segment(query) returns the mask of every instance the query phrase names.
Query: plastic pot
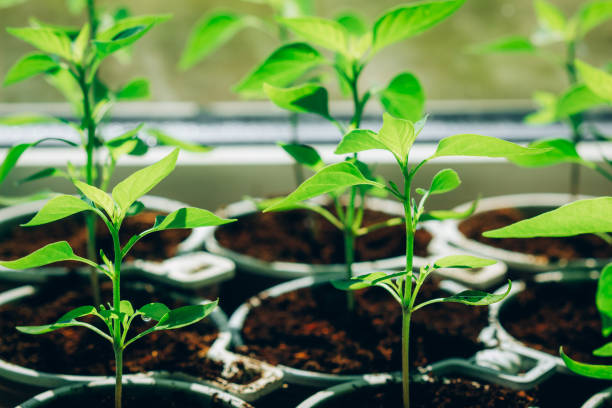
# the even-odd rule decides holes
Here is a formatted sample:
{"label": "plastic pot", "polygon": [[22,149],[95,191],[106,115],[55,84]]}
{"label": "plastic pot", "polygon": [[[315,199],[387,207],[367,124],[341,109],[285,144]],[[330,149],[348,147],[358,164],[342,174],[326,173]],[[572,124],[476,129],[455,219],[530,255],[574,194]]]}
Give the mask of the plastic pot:
{"label": "plastic pot", "polygon": [[[223,378],[212,380],[201,379],[189,374],[178,372],[155,371],[139,374],[128,374],[123,377],[129,380],[149,377],[181,380],[208,385],[235,395],[244,400],[253,401],[279,387],[282,382],[282,372],[278,369],[267,364],[253,359],[226,351],[222,352],[209,350],[207,357],[224,364],[223,375],[229,377],[239,364],[247,369],[257,371],[261,374],[259,378],[251,383],[243,384],[232,383]],[[0,359],[0,376],[14,383],[41,388],[52,388],[79,383],[106,381],[112,377],[75,375],[42,372],[32,369],[15,365],[4,360]],[[18,301],[36,293],[36,287],[30,285],[17,288],[0,294],[0,305]],[[209,318],[218,329],[220,334],[228,332],[228,322],[225,314],[218,306],[211,314]],[[205,300],[190,298],[177,293],[170,293],[176,298],[191,304],[206,303]]]}
{"label": "plastic pot", "polygon": [[[228,259],[201,251],[203,236],[200,229],[194,229],[191,233],[178,247],[178,255],[162,262],[139,260],[125,263],[122,272],[181,288],[193,289],[216,284],[232,278],[235,271],[235,265]],[[37,269],[14,271],[0,266],[0,279],[23,283],[40,283],[52,277],[65,275],[69,269],[65,267],[46,266]],[[11,229],[15,226],[30,219],[49,200],[43,200],[0,209],[0,233]],[[168,213],[189,205],[157,196],[145,196],[138,199],[145,205],[146,209]],[[81,268],[84,273],[89,273],[89,269]]]}
{"label": "plastic pot", "polygon": [[[161,397],[170,393],[183,395],[195,404],[204,408],[212,406],[212,401],[216,403],[215,407],[238,408],[252,408],[252,406],[236,397],[208,386],[164,379],[142,378],[134,378],[124,381],[123,395],[157,395]],[[16,408],[43,408],[51,406],[64,405],[73,399],[85,396],[91,397],[93,399],[108,395],[113,395],[115,384],[114,379],[83,384],[78,384],[62,387],[58,389],[44,392],[21,404]]]}
{"label": "plastic pot", "polygon": [[[238,269],[247,272],[266,276],[271,278],[294,279],[312,275],[342,273],[346,271],[346,266],[342,264],[317,265],[304,263],[276,261],[272,262],[264,261],[248,255],[242,254],[221,246],[215,237],[216,227],[207,227],[202,230],[203,237],[206,249],[215,254],[226,257],[235,262]],[[398,256],[389,258],[366,262],[357,262],[353,264],[353,270],[356,274],[382,270],[388,270],[401,269],[405,267],[405,256]],[[375,198],[366,198],[366,209],[379,211],[394,216],[403,216],[404,212],[403,206],[398,202]],[[222,212],[223,217],[238,218],[258,211],[254,200],[245,200],[228,205]],[[413,262],[416,268],[428,264],[428,258],[415,257]],[[423,228],[429,229],[429,223],[423,223]]]}
{"label": "plastic pot", "polygon": [[612,387],[605,390],[594,395],[590,398],[583,404],[581,408],[602,408],[606,402],[612,401]]}
{"label": "plastic pot", "polygon": [[[591,269],[604,266],[610,260],[588,258],[586,259],[551,261],[544,257],[512,251],[491,246],[466,237],[460,231],[458,227],[462,220],[447,220],[434,226],[435,236],[443,237],[449,245],[466,251],[470,253],[503,261],[512,269],[528,272],[540,272],[564,269]],[[482,199],[479,204],[475,214],[505,208],[529,209],[546,211],[554,209],[575,200],[589,198],[585,196],[578,197],[566,194],[558,194],[543,193],[539,194],[527,194],[499,196]],[[466,211],[472,204],[471,202],[456,207],[453,211]]]}

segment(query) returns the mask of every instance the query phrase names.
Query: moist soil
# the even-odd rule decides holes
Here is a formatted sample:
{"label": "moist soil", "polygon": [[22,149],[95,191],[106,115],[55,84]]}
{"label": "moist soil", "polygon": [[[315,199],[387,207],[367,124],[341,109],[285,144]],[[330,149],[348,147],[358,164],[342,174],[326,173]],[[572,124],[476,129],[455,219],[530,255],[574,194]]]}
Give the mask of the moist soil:
{"label": "moist soil", "polygon": [[[16,225],[3,232],[0,244],[0,259],[15,259],[25,256],[46,245],[55,242],[64,240],[68,241],[77,255],[87,257],[87,247],[88,235],[83,216],[79,214],[57,222],[35,227],[22,227]],[[140,259],[154,261],[162,261],[176,255],[178,251],[178,245],[190,235],[190,230],[168,230],[152,234],[142,239],[132,248],[125,260]],[[120,239],[123,246],[134,235],[152,227],[155,221],[155,217],[163,214],[158,212],[145,211],[125,220],[121,228]],[[106,227],[102,222],[98,221],[96,232],[96,243],[110,258],[113,253],[112,239]],[[65,266],[77,266],[75,262],[65,262]]]}
{"label": "moist soil", "polygon": [[[297,290],[275,298],[257,299],[262,305],[252,309],[245,322],[242,334],[245,345],[236,349],[241,353],[265,360],[272,364],[281,364],[299,369],[334,374],[360,374],[401,370],[401,308],[387,292],[380,288],[369,288],[355,293],[356,303],[355,314],[348,316],[346,309],[346,292],[338,291],[328,283],[314,287]],[[413,366],[421,366],[450,357],[469,357],[482,347],[478,344],[478,335],[487,324],[487,307],[472,307],[451,303],[430,305],[413,314],[411,329],[411,362]],[[423,286],[418,303],[424,299],[449,296],[437,287],[437,283],[431,281]]]}
{"label": "moist soil", "polygon": [[528,209],[505,208],[473,215],[459,224],[459,230],[468,238],[495,247],[511,251],[534,255],[542,258],[542,262],[551,262],[566,261],[587,258],[612,258],[612,246],[593,234],[585,234],[572,237],[562,238],[542,237],[525,239],[521,238],[517,239],[512,238],[498,239],[483,237],[482,233],[489,230],[500,228],[536,215],[544,211],[535,211]]}
{"label": "moist soil", "polygon": [[[315,264],[341,264],[345,262],[343,233],[318,214],[303,209],[276,213],[254,213],[239,217],[239,221],[219,227],[215,232],[215,236],[221,246],[268,262],[279,261]],[[355,262],[370,261],[405,255],[405,229],[401,226],[381,228],[355,240]],[[415,239],[415,256],[428,256],[427,247],[433,237],[426,230],[418,230]],[[385,221],[393,216],[378,211],[364,210],[363,226],[367,226]]]}
{"label": "moist soil", "polygon": [[[525,408],[537,406],[538,401],[533,391],[519,391],[492,384],[483,384],[466,378],[446,378],[434,381],[411,383],[411,408]],[[342,408],[346,407],[357,408],[386,408],[402,406],[402,392],[400,384],[387,384],[374,389],[367,387],[337,398],[332,402],[324,404],[321,408]]]}
{"label": "moist soil", "polygon": [[[115,368],[112,348],[106,340],[87,329],[78,327],[66,328],[38,336],[23,334],[14,329],[20,325],[39,325],[54,322],[62,315],[73,308],[91,303],[90,287],[74,276],[55,279],[41,287],[38,293],[22,301],[0,306],[0,358],[14,364],[44,372],[80,375],[92,375],[113,376]],[[206,353],[218,334],[218,330],[208,318],[196,324],[177,330],[154,332],[129,346],[124,353],[124,373],[136,373],[157,370],[180,372],[211,380],[222,377],[223,364],[205,358]],[[130,299],[135,309],[151,302],[163,302],[172,309],[185,304],[175,300],[163,291],[154,291],[152,285],[144,284],[138,289],[124,282],[122,293],[123,299]],[[249,383],[260,376],[257,372],[238,367],[237,373],[227,380],[243,384]],[[137,318],[133,322],[128,338],[150,327],[153,323]],[[112,299],[112,288],[109,281],[102,284],[102,296],[105,304]],[[98,318],[84,319],[106,331]]]}
{"label": "moist soil", "polygon": [[601,332],[601,319],[595,303],[596,281],[576,283],[551,283],[532,285],[508,301],[500,312],[500,321],[502,325],[512,336],[535,349],[557,356],[561,345],[567,354],[578,361],[599,364],[612,364],[612,358],[593,357],[592,351],[607,343]]}

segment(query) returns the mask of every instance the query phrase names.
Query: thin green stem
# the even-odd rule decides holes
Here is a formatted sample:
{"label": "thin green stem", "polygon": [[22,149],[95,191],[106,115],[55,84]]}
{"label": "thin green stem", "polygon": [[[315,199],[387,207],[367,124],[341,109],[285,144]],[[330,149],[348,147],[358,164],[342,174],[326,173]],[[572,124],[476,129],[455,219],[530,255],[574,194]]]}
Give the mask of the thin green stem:
{"label": "thin green stem", "polygon": [[[575,64],[576,52],[576,45],[575,41],[570,41],[567,43],[566,60],[565,66],[569,84],[572,86],[578,82],[577,69]],[[581,129],[581,127],[584,121],[584,116],[580,113],[569,116],[569,121],[572,131],[572,141],[575,146],[584,139]],[[577,195],[579,191],[580,167],[578,163],[572,163],[570,166],[570,194]]]}
{"label": "thin green stem", "polygon": [[87,0],[87,5],[88,17],[91,29],[90,33],[91,39],[94,39],[97,33],[98,23],[96,14],[95,1],[96,0]]}
{"label": "thin green stem", "polygon": [[115,396],[115,408],[121,408],[122,404],[122,385],[123,363],[123,351],[121,347],[115,347],[115,355],[116,373]]}
{"label": "thin green stem", "polygon": [[[352,270],[354,259],[354,236],[351,228],[347,227],[344,231],[344,236],[346,275],[346,279],[351,279],[353,275],[353,270]],[[351,314],[354,310],[354,306],[355,302],[354,295],[352,291],[346,291],[347,299],[347,309]]]}
{"label": "thin green stem", "polygon": [[402,338],[404,339],[402,343],[402,379],[403,401],[403,408],[409,408],[410,404],[410,382],[409,349],[411,311],[407,307],[402,307]]}
{"label": "thin green stem", "polygon": [[[109,229],[112,237],[114,249],[113,278],[113,309],[119,316],[120,312],[120,287],[122,255],[118,230],[120,226],[109,225]],[[115,355],[116,369],[115,404],[115,408],[121,408],[122,381],[123,363],[123,339],[121,327],[121,319],[114,319],[113,343]]]}
{"label": "thin green stem", "polygon": [[410,321],[412,312],[410,303],[412,294],[413,264],[413,256],[415,223],[412,216],[412,210],[410,201],[411,197],[411,184],[414,173],[408,171],[407,166],[403,166],[402,171],[404,178],[404,195],[405,199],[403,203],[405,215],[406,245],[406,275],[404,279],[402,312],[403,316],[402,323],[402,371],[403,405],[404,408],[409,408],[410,404],[410,372],[409,360],[410,338]]}

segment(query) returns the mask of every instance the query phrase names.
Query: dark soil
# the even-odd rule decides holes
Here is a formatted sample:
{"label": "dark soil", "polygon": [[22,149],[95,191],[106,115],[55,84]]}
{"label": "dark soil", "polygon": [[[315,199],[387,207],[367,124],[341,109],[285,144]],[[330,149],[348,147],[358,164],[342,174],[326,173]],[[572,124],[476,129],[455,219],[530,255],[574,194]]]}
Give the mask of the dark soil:
{"label": "dark soil", "polygon": [[[122,406],[125,408],[139,408],[143,407],[152,408],[222,408],[228,406],[213,394],[212,402],[203,404],[202,400],[193,395],[175,390],[162,389],[158,390],[153,387],[147,389],[147,391],[130,389],[130,387],[124,387]],[[112,388],[104,390],[90,390],[85,393],[55,401],[51,403],[44,404],[41,408],[106,408],[114,406],[114,390]],[[245,404],[245,408],[250,406]]]}
{"label": "dark soil", "polygon": [[525,239],[499,239],[482,237],[483,232],[503,227],[538,214],[538,212],[513,208],[506,208],[482,213],[474,215],[459,224],[459,229],[466,237],[491,246],[508,250],[542,257],[542,262],[556,262],[562,260],[573,260],[583,258],[612,258],[612,246],[593,234],[586,234],[573,237],[561,238],[555,238],[545,237]]}
{"label": "dark soil", "polygon": [[[318,214],[302,210],[275,213],[254,213],[240,217],[238,222],[224,225],[216,230],[215,236],[222,247],[266,261],[280,261],[316,264],[341,264],[345,262],[343,233]],[[383,228],[356,239],[355,262],[369,261],[405,255],[405,232],[402,226]],[[415,239],[415,255],[424,256],[428,254],[427,247],[433,236],[426,231],[418,230]],[[365,210],[363,226],[375,224],[393,217],[380,212]]]}
{"label": "dark soil", "polygon": [[[107,341],[86,328],[67,328],[38,336],[19,333],[14,326],[47,324],[55,321],[62,315],[73,308],[92,303],[89,287],[79,282],[76,288],[73,276],[46,284],[38,294],[19,303],[8,304],[0,307],[0,357],[12,363],[45,372],[82,375],[114,375],[114,358],[111,346]],[[135,373],[154,370],[178,371],[207,379],[220,378],[223,365],[205,358],[208,349],[217,336],[217,329],[208,318],[198,324],[177,330],[154,332],[129,346],[124,353],[124,373]],[[183,305],[161,291],[154,293],[152,285],[146,285],[141,289],[132,289],[124,283],[122,297],[130,300],[135,308],[151,302],[162,302],[173,308]],[[233,382],[248,383],[258,377],[258,373],[240,370],[240,374],[229,380]],[[133,323],[129,338],[152,325],[137,318]],[[112,294],[110,282],[104,282],[102,295],[105,303],[111,300]],[[102,323],[93,317],[90,322],[102,328]],[[60,295],[62,287],[66,288],[64,294]]]}
{"label": "dark soil", "polygon": [[601,319],[595,304],[596,282],[570,284],[558,283],[549,283],[532,286],[512,299],[503,309],[500,314],[500,320],[504,328],[513,336],[531,347],[553,355],[558,356],[560,346],[571,357],[580,361],[601,364],[612,364],[612,358],[597,358],[592,356],[593,350],[607,343],[601,332]]}
{"label": "dark soil", "polygon": [[[358,374],[401,370],[401,309],[395,300],[382,288],[372,288],[356,292],[356,310],[354,316],[348,317],[346,311],[346,293],[335,289],[326,283],[313,289],[301,289],[276,298],[262,299],[262,306],[253,309],[247,318],[242,333],[245,345],[239,348],[239,352],[265,360],[273,364],[281,364],[300,369],[337,374]],[[446,303],[433,305],[420,310],[413,315],[411,330],[411,363],[415,366],[422,366],[448,357],[470,357],[480,348],[477,338],[480,332],[487,324],[487,308]],[[435,283],[428,283],[421,291],[421,300],[449,295],[436,288]]]}
{"label": "dark soil", "polygon": [[[536,389],[540,408],[580,407],[593,395],[610,387],[610,382],[572,375],[557,373],[549,379],[538,385]],[[609,406],[604,404],[604,408]]]}
{"label": "dark soil", "polygon": [[[465,378],[446,378],[441,380],[415,383],[411,383],[411,408],[526,408],[538,405],[533,391],[520,391],[512,390],[493,384],[482,384]],[[328,404],[323,405],[322,408],[348,407],[355,408],[381,408],[402,407],[402,401],[401,384],[387,384],[374,389],[370,388],[365,388],[336,399]]]}
{"label": "dark soil", "polygon": [[[0,243],[0,259],[15,259],[26,255],[50,243],[65,240],[69,242],[76,254],[84,257],[87,256],[87,232],[82,215],[75,215],[64,220],[40,226],[23,228],[17,225],[8,230],[2,232],[2,237]],[[177,255],[178,245],[190,235],[190,230],[167,230],[153,234],[142,239],[135,245],[127,256],[126,260],[141,259],[155,261],[161,261]],[[120,237],[123,246],[133,236],[153,226],[155,221],[155,217],[161,213],[149,211],[145,211],[135,216],[127,218],[122,225]],[[112,260],[113,248],[112,240],[105,225],[100,221],[97,226],[96,236],[97,244]],[[66,263],[66,265],[77,265],[74,263]]]}

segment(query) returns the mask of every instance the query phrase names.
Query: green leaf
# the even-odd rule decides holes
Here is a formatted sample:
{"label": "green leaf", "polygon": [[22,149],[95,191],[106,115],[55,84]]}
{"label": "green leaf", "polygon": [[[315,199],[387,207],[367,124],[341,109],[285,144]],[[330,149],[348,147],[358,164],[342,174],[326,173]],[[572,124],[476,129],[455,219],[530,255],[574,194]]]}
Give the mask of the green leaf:
{"label": "green leaf", "polygon": [[445,0],[443,1],[423,1],[410,3],[393,9],[387,12],[376,21],[373,30],[373,51],[377,52],[385,47],[394,43],[421,33],[439,23],[459,9],[466,0]]}
{"label": "green leaf", "polygon": [[378,139],[385,145],[388,150],[394,154],[398,161],[405,165],[407,162],[409,152],[416,138],[416,134],[413,123],[411,121],[393,117],[393,116],[387,113],[383,113],[383,125],[378,134]]}
{"label": "green leaf", "polygon": [[576,201],[529,219],[521,221],[499,229],[484,232],[483,236],[491,238],[521,238],[544,237],[563,237],[589,233],[601,233],[612,232],[612,218],[608,215],[612,214],[612,197],[596,198]]}
{"label": "green leaf", "polygon": [[269,99],[278,106],[287,110],[300,113],[311,113],[320,115],[327,119],[330,119],[328,107],[328,94],[325,88],[316,84],[309,83],[289,88],[279,88],[268,84],[264,84],[264,90]]}
{"label": "green leaf", "polygon": [[145,205],[140,201],[135,201],[126,212],[126,216],[130,217],[135,216],[142,212],[145,208]]}
{"label": "green leaf", "polygon": [[587,364],[579,362],[573,360],[564,353],[561,348],[560,354],[566,365],[571,371],[582,376],[599,379],[612,380],[612,366],[599,365]]}
{"label": "green leaf", "polygon": [[150,96],[149,81],[143,78],[139,78],[131,81],[120,90],[116,95],[117,100],[135,100],[148,99]]}
{"label": "green leaf", "polygon": [[593,355],[595,356],[602,357],[612,357],[612,342],[611,342],[593,351]]}
{"label": "green leaf", "polygon": [[368,25],[362,16],[356,13],[349,11],[340,14],[336,16],[335,20],[339,23],[346,29],[349,34],[353,36],[360,37],[364,35],[369,32]]}
{"label": "green leaf", "polygon": [[147,129],[147,133],[152,136],[157,140],[159,144],[169,146],[177,147],[185,151],[200,153],[204,153],[213,150],[213,148],[209,146],[205,146],[180,140],[173,137],[158,129],[152,129]]}
{"label": "green leaf", "polygon": [[602,323],[602,333],[605,338],[612,334],[612,263],[605,266],[601,273],[598,283],[596,298],[596,304],[600,314]]}
{"label": "green leaf", "polygon": [[138,138],[139,133],[145,125],[141,124],[135,128],[130,130],[119,136],[105,142],[105,146],[108,148],[111,155],[115,161],[125,154],[131,154],[143,145],[147,148],[143,141]]}
{"label": "green leaf", "polygon": [[441,140],[434,155],[429,158],[431,159],[440,157],[455,156],[468,156],[498,158],[512,158],[518,156],[534,154],[540,154],[548,149],[542,149],[528,148],[500,139],[493,137],[471,134],[463,134],[448,137]]}
{"label": "green leaf", "polygon": [[476,199],[468,209],[462,212],[458,212],[447,210],[436,210],[423,213],[419,219],[419,221],[437,220],[456,219],[464,219],[472,215],[475,211],[478,205],[479,199]]}
{"label": "green leaf", "polygon": [[70,61],[72,60],[72,47],[70,38],[63,31],[46,27],[27,27],[23,28],[7,28],[7,32],[12,35],[32,45],[45,53],[54,54],[64,58]]}
{"label": "green leaf", "polygon": [[290,194],[281,201],[265,209],[264,212],[275,211],[284,206],[297,202],[303,201],[328,193],[352,186],[365,184],[375,186],[384,189],[384,185],[368,180],[359,170],[355,165],[349,162],[342,162],[324,167],[311,177],[303,182],[294,192]]}
{"label": "green leaf", "polygon": [[56,123],[60,123],[64,124],[65,122],[57,118],[50,116],[38,114],[23,113],[25,114],[18,114],[4,117],[0,118],[0,125],[9,126],[16,126],[33,124]]}
{"label": "green leaf", "polygon": [[403,73],[393,78],[386,88],[382,90],[379,96],[381,102],[386,111],[395,117],[409,120],[415,122],[422,118],[425,105],[425,93],[418,79],[412,73]]}
{"label": "green leaf", "polygon": [[74,180],[74,183],[78,190],[84,195],[105,211],[112,220],[115,212],[114,210],[115,204],[111,196],[104,191],[94,186],[92,186],[78,180]]}
{"label": "green leaf", "polygon": [[218,300],[202,305],[194,305],[181,307],[168,312],[159,320],[158,324],[154,327],[154,331],[169,330],[176,329],[194,324],[208,316],[217,306]]}
{"label": "green leaf", "polygon": [[481,258],[469,255],[454,255],[452,256],[447,256],[439,259],[434,262],[434,266],[437,268],[480,268],[498,263],[494,260]]}
{"label": "green leaf", "polygon": [[556,113],[557,119],[562,119],[578,113],[581,113],[606,102],[607,101],[599,96],[588,87],[582,84],[579,84],[572,87],[560,97],[557,103]]}
{"label": "green leaf", "polygon": [[540,28],[544,31],[551,34],[551,35],[560,40],[564,38],[566,31],[567,21],[564,15],[557,7],[545,0],[536,0],[534,5]]}
{"label": "green leaf", "polygon": [[524,119],[526,123],[533,124],[549,124],[557,121],[557,106],[558,100],[555,94],[547,92],[536,92],[533,96],[534,101],[540,107],[537,111],[528,115]]}
{"label": "green leaf", "polygon": [[209,55],[237,34],[242,29],[247,25],[244,17],[231,12],[226,12],[220,11],[205,15],[196,23],[188,39],[187,44],[180,60],[179,67],[184,70],[188,69]]}
{"label": "green leaf", "polygon": [[118,20],[115,24],[106,30],[98,34],[94,43],[97,49],[99,58],[103,58],[123,48],[130,46],[142,37],[152,28],[156,25],[166,21],[172,17],[169,15],[151,15],[147,16],[131,17]]}
{"label": "green leaf", "polygon": [[318,45],[343,55],[348,55],[348,32],[346,28],[336,21],[317,17],[298,17],[296,18],[280,18],[279,22],[310,43]]}
{"label": "green leaf", "polygon": [[381,283],[394,279],[394,275],[390,275],[384,272],[376,272],[368,274],[357,276],[350,279],[340,280],[335,280],[331,281],[332,285],[337,289],[342,290],[358,290],[373,286],[377,286],[375,285]]}
{"label": "green leaf", "polygon": [[375,149],[388,150],[384,143],[383,143],[378,139],[378,135],[374,132],[369,130],[356,129],[351,131],[345,135],[337,147],[335,151],[336,154],[348,154]]}
{"label": "green leaf", "polygon": [[522,36],[515,35],[498,39],[482,44],[474,46],[469,49],[471,53],[478,54],[503,53],[533,53],[537,52],[537,47],[527,38]]}
{"label": "green leaf", "polygon": [[191,207],[182,208],[171,213],[166,216],[161,216],[157,217],[155,224],[152,229],[154,231],[158,231],[170,229],[188,229],[209,226],[217,226],[237,221],[234,219],[225,219],[219,217],[207,210]]}
{"label": "green leaf", "polygon": [[454,190],[462,183],[458,175],[455,170],[449,169],[443,169],[436,174],[433,179],[429,191],[429,193],[433,195],[438,194],[442,194]]}
{"label": "green leaf", "polygon": [[114,200],[118,205],[120,210],[125,213],[134,202],[147,193],[173,171],[179,154],[178,148],[163,159],[156,163],[134,173],[116,185],[112,191],[112,196]]}
{"label": "green leaf", "polygon": [[85,58],[91,35],[91,28],[88,22],[81,29],[79,33],[76,38],[72,44],[72,48],[73,60],[78,63],[82,64],[86,63]]}
{"label": "green leaf", "polygon": [[33,53],[27,55],[21,59],[10,69],[5,78],[3,85],[7,86],[21,81],[34,76],[40,74],[59,68],[59,64],[51,57],[47,55],[38,53]]}
{"label": "green leaf", "polygon": [[155,303],[150,303],[138,309],[138,312],[142,313],[144,316],[153,320],[158,321],[166,314],[171,310],[165,305],[161,303],[153,302]]}
{"label": "green leaf", "polygon": [[125,326],[130,316],[134,315],[134,310],[132,305],[130,301],[128,300],[121,300],[120,303],[119,308],[119,312],[122,318],[122,322]]}
{"label": "green leaf", "polygon": [[491,294],[486,292],[475,290],[466,290],[459,293],[443,299],[442,302],[459,303],[472,306],[483,306],[492,304],[498,302],[502,300],[510,293],[511,287],[511,283],[509,280],[509,286],[507,290],[504,294]]}
{"label": "green leaf", "polygon": [[278,87],[286,87],[291,85],[306,73],[314,68],[323,64],[326,60],[316,50],[306,43],[291,43],[283,46],[274,51],[262,64],[257,67],[234,87],[234,91],[245,97],[255,97],[260,98],[265,96],[263,88],[265,83]]}
{"label": "green leaf", "polygon": [[554,165],[562,163],[575,163],[582,164],[588,167],[594,167],[593,163],[583,160],[579,155],[574,144],[568,140],[564,139],[549,139],[532,142],[529,147],[533,148],[549,148],[551,149],[540,154],[511,157],[509,160],[515,164],[526,167],[541,167]]}
{"label": "green leaf", "polygon": [[581,61],[576,61],[576,66],[581,78],[593,93],[606,100],[612,103],[612,75],[611,75],[605,71],[595,68]]}
{"label": "green leaf", "polygon": [[582,37],[595,28],[608,20],[612,19],[612,0],[594,0],[583,5],[577,14],[576,18],[578,29],[577,33],[579,37]]}
{"label": "green leaf", "polygon": [[18,331],[27,334],[34,334],[32,335],[44,334],[59,329],[72,326],[79,326],[82,322],[77,321],[76,318],[92,315],[98,315],[94,306],[81,306],[67,313],[58,319],[56,323],[38,326],[20,326],[16,327]]}
{"label": "green leaf", "polygon": [[91,206],[77,197],[69,195],[60,195],[49,200],[33,218],[22,226],[27,227],[45,224],[58,220],[83,211],[94,210]]}
{"label": "green leaf", "polygon": [[301,144],[291,144],[279,143],[280,146],[290,155],[294,158],[297,163],[301,164],[310,168],[315,171],[322,169],[325,165],[317,151],[313,148],[309,146]]}
{"label": "green leaf", "polygon": [[91,265],[93,262],[75,255],[67,241],[60,241],[45,246],[24,257],[11,261],[0,261],[0,265],[13,270],[21,270],[34,268],[58,262],[67,261],[78,261]]}
{"label": "green leaf", "polygon": [[0,205],[9,206],[36,201],[50,198],[54,193],[48,190],[44,190],[35,193],[23,196],[14,196],[10,197],[4,196],[0,196]]}

